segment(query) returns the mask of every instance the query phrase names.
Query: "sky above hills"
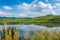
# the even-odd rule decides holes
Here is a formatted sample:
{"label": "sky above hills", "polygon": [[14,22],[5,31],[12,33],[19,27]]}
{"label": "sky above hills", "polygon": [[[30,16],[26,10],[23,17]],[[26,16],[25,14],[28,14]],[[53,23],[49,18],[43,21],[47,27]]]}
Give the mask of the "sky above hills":
{"label": "sky above hills", "polygon": [[56,15],[60,15],[60,0],[0,0],[0,16],[3,17],[33,17],[42,16],[50,14]]}

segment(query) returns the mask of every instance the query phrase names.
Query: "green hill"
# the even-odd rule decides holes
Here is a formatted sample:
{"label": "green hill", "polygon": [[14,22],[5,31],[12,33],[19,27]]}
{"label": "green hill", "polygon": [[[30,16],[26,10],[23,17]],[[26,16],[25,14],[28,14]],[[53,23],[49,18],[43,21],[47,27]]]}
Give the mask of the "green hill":
{"label": "green hill", "polygon": [[32,20],[33,24],[43,25],[44,26],[50,27],[54,26],[52,27],[60,26],[60,16],[50,15],[46,15],[48,16],[44,16],[33,18]]}
{"label": "green hill", "polygon": [[32,18],[21,18],[9,17],[0,17],[0,24],[4,24],[5,21],[7,24],[34,24],[46,26],[60,26],[60,16],[52,15],[45,15],[47,16],[43,16]]}
{"label": "green hill", "polygon": [[60,22],[60,16],[50,15],[46,15],[48,16],[44,16],[33,18],[32,21],[39,22]]}

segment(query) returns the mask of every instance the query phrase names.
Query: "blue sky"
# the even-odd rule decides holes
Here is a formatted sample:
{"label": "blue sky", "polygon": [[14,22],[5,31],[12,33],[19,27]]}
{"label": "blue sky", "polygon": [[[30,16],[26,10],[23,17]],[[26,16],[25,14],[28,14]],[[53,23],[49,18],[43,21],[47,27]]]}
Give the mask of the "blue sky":
{"label": "blue sky", "polygon": [[60,15],[60,0],[0,0],[0,16],[5,17],[3,16],[10,17],[33,17],[42,16],[50,14],[56,15]]}

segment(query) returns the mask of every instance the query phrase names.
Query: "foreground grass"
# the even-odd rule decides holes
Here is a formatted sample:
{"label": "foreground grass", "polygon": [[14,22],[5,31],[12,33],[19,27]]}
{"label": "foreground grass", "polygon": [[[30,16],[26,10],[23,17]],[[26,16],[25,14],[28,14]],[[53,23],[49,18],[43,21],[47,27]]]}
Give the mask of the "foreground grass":
{"label": "foreground grass", "polygon": [[2,31],[1,39],[0,40],[18,40],[20,38],[18,37],[19,33],[18,30],[15,28],[6,28],[2,30]]}
{"label": "foreground grass", "polygon": [[[22,40],[60,40],[60,32],[54,32],[50,34],[47,30],[46,31],[38,31],[38,32],[35,32],[33,36],[31,36],[30,35],[28,36],[27,34],[26,36],[22,36],[22,38],[21,38]],[[26,37],[27,36],[27,37]]]}
{"label": "foreground grass", "polygon": [[50,32],[46,30],[34,31],[33,30],[34,34],[32,35],[31,36],[29,32],[24,34],[24,35],[21,36],[17,29],[15,28],[11,29],[13,28],[9,28],[6,30],[3,29],[1,40],[60,40],[60,32],[55,30]]}

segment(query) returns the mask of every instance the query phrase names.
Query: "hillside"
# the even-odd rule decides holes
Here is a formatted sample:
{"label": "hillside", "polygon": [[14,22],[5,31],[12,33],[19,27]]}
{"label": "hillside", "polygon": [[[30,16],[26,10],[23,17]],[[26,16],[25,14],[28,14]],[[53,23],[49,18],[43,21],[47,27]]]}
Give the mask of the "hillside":
{"label": "hillside", "polygon": [[60,16],[50,15],[46,15],[48,16],[43,16],[34,18],[30,21],[34,23],[33,24],[41,25],[44,26],[51,27],[55,27],[60,26]]}
{"label": "hillside", "polygon": [[44,16],[33,18],[32,21],[39,22],[60,22],[60,16],[50,15],[46,15],[48,16]]}
{"label": "hillside", "polygon": [[60,16],[50,15],[46,15],[48,16],[43,16],[32,18],[21,18],[9,17],[0,17],[0,24],[4,24],[5,21],[7,24],[34,24],[46,26],[53,26],[51,25],[55,26],[58,25],[56,26],[60,26]]}

